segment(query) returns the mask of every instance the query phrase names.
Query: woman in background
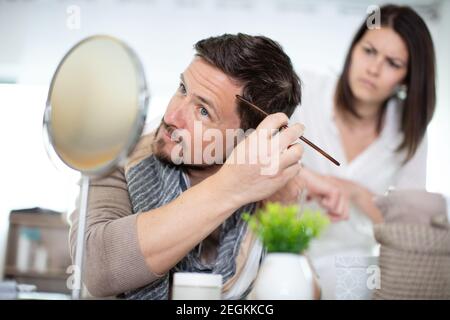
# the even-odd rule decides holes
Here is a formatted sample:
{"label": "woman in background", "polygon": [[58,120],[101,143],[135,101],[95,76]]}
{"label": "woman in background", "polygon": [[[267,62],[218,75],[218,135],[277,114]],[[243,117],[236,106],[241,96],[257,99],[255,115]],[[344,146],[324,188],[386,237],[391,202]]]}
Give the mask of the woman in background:
{"label": "woman in background", "polygon": [[[325,299],[344,298],[368,298],[365,291],[353,290],[344,278],[335,278],[340,267],[351,268],[347,263],[353,264],[368,263],[364,257],[376,255],[376,246],[372,230],[373,224],[383,222],[383,216],[372,200],[375,195],[385,193],[389,187],[425,189],[427,148],[426,130],[435,110],[435,57],[432,39],[426,24],[418,14],[410,8],[403,6],[387,5],[380,8],[381,28],[368,29],[365,21],[358,30],[350,46],[342,72],[338,78],[303,73],[304,92],[302,104],[291,117],[291,121],[304,123],[306,128],[305,135],[327,151],[341,162],[341,166],[337,167],[316,152],[306,152],[302,161],[307,171],[321,175],[337,184],[348,196],[353,206],[348,220],[332,224],[319,240],[315,241],[310,248],[310,255],[319,277]],[[361,256],[362,260],[348,260],[341,256]]]}

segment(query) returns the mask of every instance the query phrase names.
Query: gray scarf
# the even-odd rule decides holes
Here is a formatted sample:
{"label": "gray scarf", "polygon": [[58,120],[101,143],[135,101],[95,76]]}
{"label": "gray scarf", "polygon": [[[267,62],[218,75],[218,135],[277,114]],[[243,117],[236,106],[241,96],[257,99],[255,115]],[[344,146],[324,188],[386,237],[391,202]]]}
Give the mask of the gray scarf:
{"label": "gray scarf", "polygon": [[[236,258],[239,252],[240,245],[247,229],[247,223],[241,219],[243,212],[254,212],[256,205],[252,203],[242,207],[235,212],[223,223],[221,228],[216,261],[205,265],[200,258],[198,246],[192,250],[167,274],[146,286],[122,294],[127,299],[145,299],[160,300],[169,298],[170,281],[174,272],[197,272],[219,274],[223,276],[223,284],[236,273]],[[187,182],[183,171],[179,168],[160,162],[153,154],[129,170],[126,175],[130,197],[134,213],[143,212],[160,207],[176,199],[181,193],[187,189]]]}

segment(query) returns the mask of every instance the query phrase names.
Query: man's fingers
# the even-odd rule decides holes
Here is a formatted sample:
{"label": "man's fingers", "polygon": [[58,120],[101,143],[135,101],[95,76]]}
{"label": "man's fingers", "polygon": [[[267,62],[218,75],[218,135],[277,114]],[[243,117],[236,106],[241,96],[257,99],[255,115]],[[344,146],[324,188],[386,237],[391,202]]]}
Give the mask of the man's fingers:
{"label": "man's fingers", "polygon": [[280,132],[278,137],[279,141],[279,150],[281,151],[285,150],[288,146],[292,144],[302,135],[304,131],[304,127],[301,123],[297,123],[285,129]]}
{"label": "man's fingers", "polygon": [[267,133],[267,137],[271,137],[274,130],[277,130],[284,125],[287,125],[289,119],[288,118],[286,114],[279,112],[277,113],[271,114],[269,115],[265,118],[263,120],[258,126],[256,130],[265,130]]}
{"label": "man's fingers", "polygon": [[297,188],[297,189],[302,190],[306,189],[306,183],[302,177],[299,175],[301,175],[301,171],[305,169],[303,167],[296,177],[294,177],[294,182]]}
{"label": "man's fingers", "polygon": [[282,170],[293,165],[294,164],[299,162],[300,161],[303,154],[303,148],[304,147],[299,144],[295,144],[280,155],[280,170]]}
{"label": "man's fingers", "polygon": [[301,169],[301,165],[298,163],[296,163],[292,165],[283,170],[283,171],[282,175],[285,180],[286,178],[286,182],[293,178],[294,177],[299,173]]}

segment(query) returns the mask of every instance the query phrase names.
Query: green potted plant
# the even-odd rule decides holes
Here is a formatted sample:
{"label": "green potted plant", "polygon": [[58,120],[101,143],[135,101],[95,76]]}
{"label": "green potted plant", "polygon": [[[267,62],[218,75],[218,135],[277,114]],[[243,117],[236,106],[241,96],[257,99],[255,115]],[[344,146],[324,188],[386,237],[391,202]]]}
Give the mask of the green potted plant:
{"label": "green potted plant", "polygon": [[253,298],[258,299],[314,299],[314,280],[312,271],[306,258],[303,254],[308,247],[311,240],[317,237],[329,223],[329,219],[320,212],[307,209],[300,214],[300,208],[296,205],[284,206],[279,203],[267,203],[266,207],[258,209],[254,215],[244,214],[243,219],[248,223],[251,230],[259,237],[268,252],[260,268],[253,292]]}

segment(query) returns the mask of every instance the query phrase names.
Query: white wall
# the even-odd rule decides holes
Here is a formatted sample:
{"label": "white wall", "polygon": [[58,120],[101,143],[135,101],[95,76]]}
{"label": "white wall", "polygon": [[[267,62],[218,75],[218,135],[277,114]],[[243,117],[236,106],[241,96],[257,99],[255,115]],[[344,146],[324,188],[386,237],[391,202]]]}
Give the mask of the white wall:
{"label": "white wall", "polygon": [[[77,41],[89,35],[100,33],[107,33],[123,39],[133,47],[143,62],[152,95],[149,118],[162,114],[172,93],[177,87],[179,75],[189,63],[193,53],[192,46],[197,40],[213,35],[241,32],[266,35],[280,42],[291,57],[297,69],[302,67],[339,71],[350,40],[366,12],[367,5],[380,2],[367,0],[360,1],[328,0],[315,1],[271,0],[237,0],[229,1],[185,0],[152,1],[136,0],[55,1],[35,0],[0,0],[0,82],[14,80],[21,86],[0,86],[0,167],[2,171],[0,193],[0,263],[5,241],[7,215],[12,208],[42,206],[63,211],[71,210],[76,193],[74,174],[67,176],[55,169],[47,159],[42,143],[41,123],[48,85],[55,67],[65,52]],[[436,115],[430,127],[429,162],[428,173],[430,190],[450,193],[450,155],[448,146],[450,111],[450,66],[448,60],[450,49],[450,1],[444,0],[439,10],[440,20],[426,19],[436,44],[438,63],[438,102]],[[73,31],[67,27],[67,7],[76,4],[81,10],[81,28]],[[421,5],[440,2],[432,0],[406,0],[400,2]]]}
{"label": "white wall", "polygon": [[74,201],[77,194],[77,189],[78,174],[68,169],[57,169],[48,159],[44,144],[42,125],[42,117],[48,88],[44,86],[10,85],[0,85],[0,135],[1,147],[0,166],[1,170],[0,197],[0,274],[3,274],[3,258],[6,241],[9,210],[39,206],[65,212],[74,208]]}
{"label": "white wall", "polygon": [[450,196],[450,60],[450,1],[444,1],[442,11],[442,17],[433,35],[434,37],[437,59],[437,103],[436,112],[432,121],[429,127],[429,143],[427,187],[428,191],[443,192]]}

